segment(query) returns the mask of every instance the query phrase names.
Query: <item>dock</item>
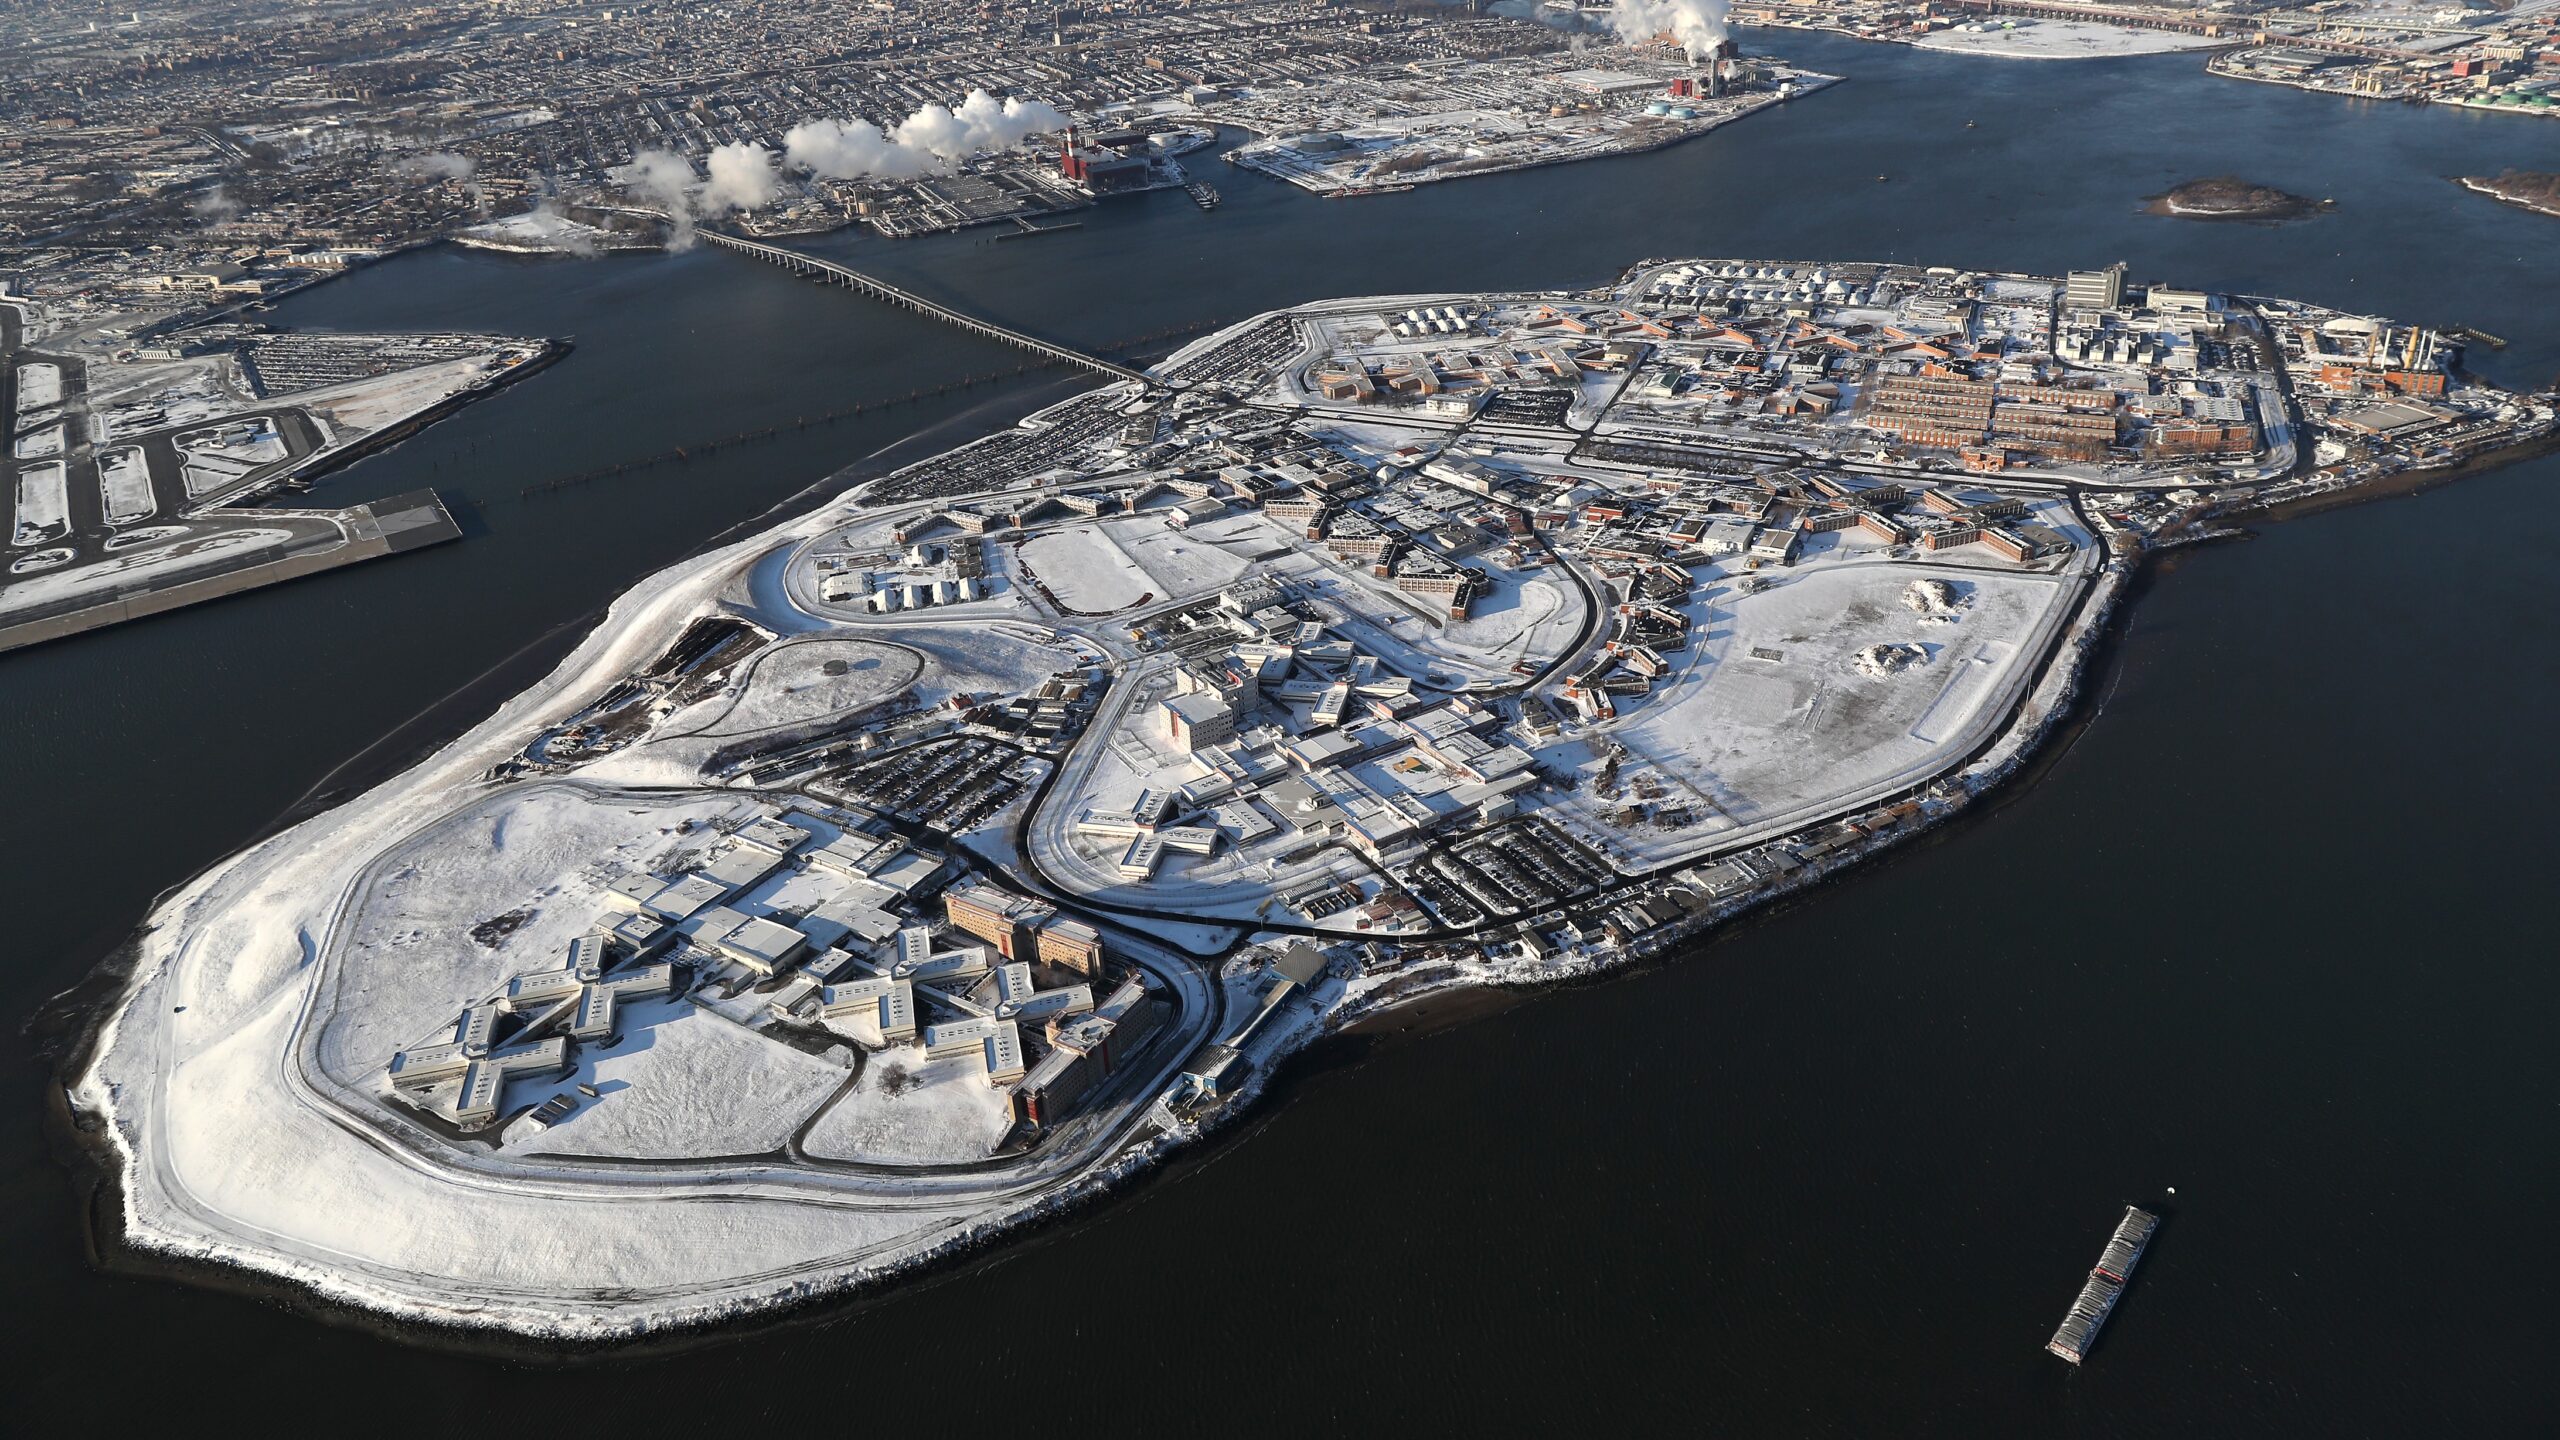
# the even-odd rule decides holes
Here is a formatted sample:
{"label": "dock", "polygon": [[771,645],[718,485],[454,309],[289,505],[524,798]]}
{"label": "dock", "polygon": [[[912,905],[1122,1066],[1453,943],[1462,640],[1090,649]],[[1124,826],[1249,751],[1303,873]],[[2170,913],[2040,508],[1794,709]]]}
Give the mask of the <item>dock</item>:
{"label": "dock", "polygon": [[2082,1363],[2120,1296],[2159,1223],[2158,1216],[2130,1205],[2058,1330],[2046,1346],[2048,1351],[2074,1364]]}

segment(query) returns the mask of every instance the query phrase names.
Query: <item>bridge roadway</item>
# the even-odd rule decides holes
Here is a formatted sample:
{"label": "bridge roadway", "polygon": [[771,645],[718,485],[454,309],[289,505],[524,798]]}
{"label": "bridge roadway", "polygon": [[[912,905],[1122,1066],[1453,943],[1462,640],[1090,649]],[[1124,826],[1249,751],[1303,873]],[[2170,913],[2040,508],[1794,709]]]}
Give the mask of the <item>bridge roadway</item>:
{"label": "bridge roadway", "polygon": [[709,243],[773,263],[795,273],[829,283],[840,283],[870,298],[913,310],[956,327],[1118,380],[1134,381],[1153,388],[1163,383],[1145,372],[1019,332],[953,309],[867,275],[842,264],[778,246],[706,228],[696,232]]}

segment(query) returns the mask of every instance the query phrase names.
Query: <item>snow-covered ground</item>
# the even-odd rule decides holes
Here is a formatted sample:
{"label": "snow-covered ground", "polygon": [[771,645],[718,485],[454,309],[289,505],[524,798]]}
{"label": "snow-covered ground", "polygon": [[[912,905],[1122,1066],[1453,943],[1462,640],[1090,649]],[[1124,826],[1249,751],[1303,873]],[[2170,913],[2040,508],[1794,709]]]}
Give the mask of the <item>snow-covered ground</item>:
{"label": "snow-covered ground", "polygon": [[902,1164],[960,1163],[984,1159],[1014,1122],[1007,1090],[989,1083],[983,1062],[973,1054],[927,1060],[919,1046],[904,1044],[869,1057],[858,1085],[817,1119],[802,1144],[811,1156],[844,1161]]}
{"label": "snow-covered ground", "polygon": [[[1804,566],[1747,596],[1728,578],[1692,605],[1697,643],[1674,658],[1674,672],[1603,730],[1633,753],[1618,777],[1622,786],[1651,780],[1663,790],[1656,804],[1687,807],[1692,822],[1680,828],[1626,827],[1605,820],[1623,803],[1577,790],[1563,806],[1608,832],[1620,851],[1649,866],[1758,835],[1783,833],[1874,796],[1910,787],[1978,745],[2015,696],[2040,672],[2053,633],[2074,612],[2085,583],[2081,577],[1888,561],[1853,554]],[[1953,611],[1915,610],[1905,596],[1921,578],[1944,578],[1961,599]],[[1912,646],[1924,659],[1875,675],[1860,653],[1876,646]]]}
{"label": "snow-covered ground", "polygon": [[[691,1159],[764,1154],[779,1149],[817,1107],[853,1077],[848,1056],[814,1056],[757,1033],[686,999],[657,999],[634,1003],[620,1011],[620,1042],[608,1047],[582,1047],[574,1069],[552,1081],[517,1086],[511,1104],[557,1095],[577,1103],[576,1110],[547,1130],[520,1118],[507,1133],[508,1148],[522,1153],[641,1159]],[[600,1092],[590,1100],[575,1088],[583,1083]]]}
{"label": "snow-covered ground", "polygon": [[[693,795],[671,800],[597,792],[577,783],[548,783],[504,791],[420,832],[386,855],[375,877],[333,928],[345,938],[327,993],[329,1014],[315,1026],[314,1058],[323,1073],[351,1087],[368,1089],[395,1052],[450,1021],[462,1006],[497,991],[516,973],[558,967],[566,943],[592,929],[606,890],[624,868],[706,848],[704,832],[715,821],[735,822],[753,811],[745,798]],[[250,968],[261,952],[277,967],[300,964],[299,947],[259,947],[260,926],[253,918],[211,928],[217,937],[236,930],[233,982],[259,991],[283,979]],[[228,1008],[211,996],[193,1005],[186,1029],[225,1024]],[[472,929],[500,917],[518,917],[492,944],[473,939]]]}
{"label": "snow-covered ground", "polygon": [[105,559],[72,569],[14,582],[0,589],[0,613],[96,594],[100,597],[143,578],[161,580],[190,571],[225,568],[235,563],[241,551],[286,544],[294,538],[294,531],[272,526],[242,526],[206,532],[183,532],[186,537],[161,545],[118,552]]}
{"label": "snow-covered ground", "polygon": [[63,396],[60,366],[44,362],[30,362],[18,366],[15,373],[16,405],[18,414],[25,415],[60,404]]}
{"label": "snow-covered ground", "polygon": [[[545,1142],[522,1136],[503,1154],[457,1145],[381,1104],[378,1067],[475,990],[538,962],[589,918],[601,864],[654,853],[690,806],[735,806],[737,795],[638,796],[558,781],[511,785],[487,779],[490,769],[587,704],[609,679],[638,669],[770,555],[817,535],[827,521],[815,516],[645,578],[552,674],[422,764],[225,862],[170,897],[139,940],[132,989],[103,1032],[78,1096],[122,1158],[126,1238],[137,1245],[242,1264],[352,1301],[416,1317],[566,1334],[607,1334],[697,1320],[879,1275],[1108,1180],[1134,1115],[991,1174],[826,1174],[778,1162],[661,1160],[615,1168],[544,1150],[696,1144],[703,1126],[739,1119],[750,1144],[764,1144],[835,1065],[697,1014],[638,1024],[595,1068],[598,1090]],[[701,1044],[754,1043],[772,1104],[720,1112],[711,1096],[649,1109],[647,1076],[686,1074]],[[1022,633],[994,631],[935,637],[970,684],[1045,673],[1070,656]],[[520,908],[529,912],[491,945],[470,937],[472,923]],[[1189,1040],[1149,1067],[1170,1069],[1206,1020],[1185,1018]],[[1176,988],[1187,973],[1168,957],[1149,962]]]}
{"label": "snow-covered ground", "polygon": [[1089,616],[1109,615],[1159,597],[1149,584],[1149,577],[1113,539],[1111,526],[1088,524],[1037,535],[1021,543],[1016,553],[1019,562],[1067,613]]}
{"label": "snow-covered ground", "polygon": [[66,465],[58,460],[20,468],[16,481],[13,544],[28,545],[59,537],[67,526],[67,502]]}
{"label": "snow-covered ground", "polygon": [[35,429],[15,438],[14,445],[15,458],[22,460],[39,460],[61,455],[66,447],[66,426],[62,421]]}
{"label": "snow-covered ground", "polygon": [[702,733],[723,736],[739,735],[851,711],[888,698],[912,686],[925,671],[923,656],[907,647],[858,638],[809,638],[777,646],[754,658],[743,681],[732,679],[732,688],[744,685],[733,701]]}
{"label": "snow-covered ground", "polygon": [[388,426],[474,387],[490,377],[498,352],[435,363],[372,378],[296,393],[291,402],[320,416],[336,427],[367,433]]}
{"label": "snow-covered ground", "polygon": [[110,525],[122,526],[150,517],[157,507],[143,453],[138,447],[121,447],[100,452],[98,459],[104,516]]}
{"label": "snow-covered ground", "polygon": [[2064,59],[2153,54],[2225,47],[2233,41],[2182,32],[2124,28],[2081,20],[2021,19],[2012,28],[1959,26],[1934,32],[1911,43],[1920,48],[2001,58]]}

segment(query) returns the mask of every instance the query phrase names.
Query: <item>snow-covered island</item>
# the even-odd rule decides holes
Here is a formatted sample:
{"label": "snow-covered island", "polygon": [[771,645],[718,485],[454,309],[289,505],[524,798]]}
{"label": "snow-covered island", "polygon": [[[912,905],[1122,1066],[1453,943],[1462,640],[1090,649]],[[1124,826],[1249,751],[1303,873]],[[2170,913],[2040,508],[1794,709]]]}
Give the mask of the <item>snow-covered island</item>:
{"label": "snow-covered island", "polygon": [[816,511],[640,580],[554,672],[416,767],[229,859],[170,895],[133,942],[130,986],[100,1026],[73,1100],[118,1170],[125,1244],[234,1265],[403,1318],[590,1339],[693,1324],[873,1283],[1089,1196],[1238,1111],[1279,1058],[1327,1031],[1460,986],[1534,984],[1644,957],[1965,809],[2067,714],[2087,654],[2145,552],[2223,514],[2491,461],[2553,437],[2554,401],[2481,384],[2445,335],[2388,320],[2085,272],[2058,279],[1889,264],[1649,261],[1600,291],[1369,297],[1259,315],[977,442],[858,484]]}

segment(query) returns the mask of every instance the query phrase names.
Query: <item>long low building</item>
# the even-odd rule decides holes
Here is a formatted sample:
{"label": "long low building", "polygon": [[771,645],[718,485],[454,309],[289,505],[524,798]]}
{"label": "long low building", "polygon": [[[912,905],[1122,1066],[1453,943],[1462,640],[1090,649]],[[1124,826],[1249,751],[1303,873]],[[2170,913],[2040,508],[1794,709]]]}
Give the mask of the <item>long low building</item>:
{"label": "long low building", "polygon": [[989,1083],[1000,1087],[1021,1079],[1026,1072],[1023,1046],[1016,1023],[1009,1019],[975,1017],[925,1027],[924,1042],[928,1057],[937,1059],[975,1054],[982,1060]]}

